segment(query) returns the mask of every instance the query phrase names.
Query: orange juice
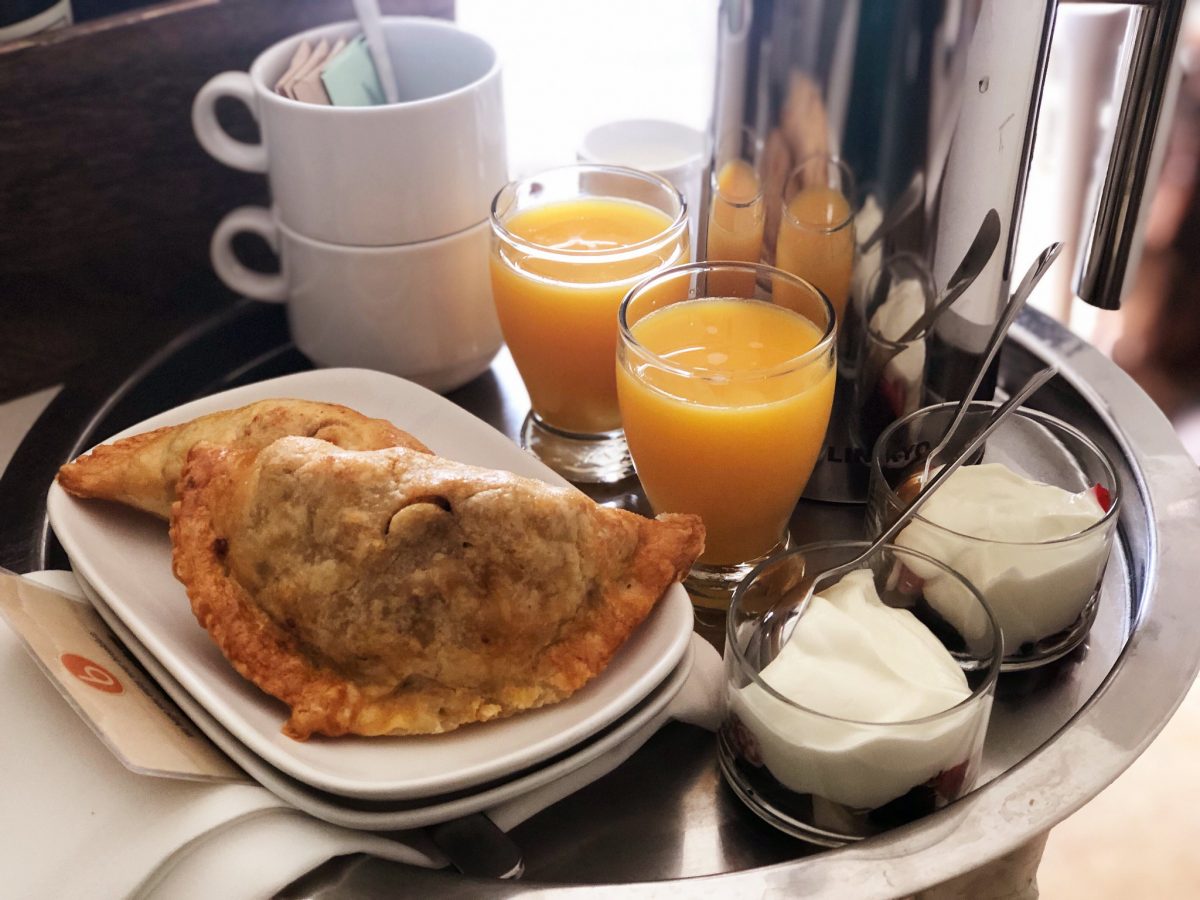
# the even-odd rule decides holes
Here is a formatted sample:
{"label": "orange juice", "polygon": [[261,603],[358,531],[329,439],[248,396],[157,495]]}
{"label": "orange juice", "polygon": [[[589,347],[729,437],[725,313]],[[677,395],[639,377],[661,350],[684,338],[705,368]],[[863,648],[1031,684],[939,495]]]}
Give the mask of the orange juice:
{"label": "orange juice", "polygon": [[671,229],[674,220],[658,209],[634,201],[615,198],[590,197],[554,202],[520,211],[503,225],[518,241],[494,243],[491,265],[493,294],[502,330],[529,393],[534,411],[550,426],[578,434],[597,434],[618,429],[621,424],[617,404],[613,363],[617,333],[616,311],[625,293],[637,281],[660,268],[688,261],[686,230],[671,241],[653,241]]}
{"label": "orange juice", "polygon": [[645,356],[635,347],[623,346],[617,374],[622,418],[631,454],[648,499],[656,512],[686,512],[700,514],[707,529],[706,550],[700,561],[713,566],[745,562],[768,552],[783,537],[790,515],[811,474],[824,440],[834,392],[835,368],[831,350],[795,360],[818,345],[823,332],[807,318],[770,303],[729,298],[705,298],[666,305],[634,323],[629,331],[637,345],[654,356]]}
{"label": "orange juice", "polygon": [[805,279],[825,293],[833,306],[839,321],[842,317],[849,291],[854,263],[854,234],[849,203],[843,194],[835,188],[823,186],[804,187],[788,200],[779,230],[775,263],[777,267]]}

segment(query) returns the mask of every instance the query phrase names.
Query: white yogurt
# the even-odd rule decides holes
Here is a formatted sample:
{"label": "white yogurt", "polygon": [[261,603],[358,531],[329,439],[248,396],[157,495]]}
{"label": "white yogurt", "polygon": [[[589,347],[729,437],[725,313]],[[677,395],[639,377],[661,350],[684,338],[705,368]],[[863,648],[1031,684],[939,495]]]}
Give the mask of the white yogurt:
{"label": "white yogurt", "polygon": [[[1024,643],[1053,635],[1075,622],[1098,586],[1110,553],[1112,526],[1085,532],[1103,517],[1105,511],[1091,489],[1075,494],[1058,487],[1026,479],[999,463],[960,467],[926,503],[916,520],[902,531],[894,543],[932,556],[963,576],[982,593],[1002,627],[1006,655],[1014,655]],[[960,594],[950,595],[951,584],[940,570],[914,562],[910,568],[926,581],[925,597],[942,616],[971,636],[984,627],[981,610],[963,607]]]}
{"label": "white yogurt", "polygon": [[813,599],[778,656],[760,672],[761,679],[804,710],[783,702],[755,683],[733,692],[731,708],[755,739],[764,765],[779,782],[798,793],[812,794],[859,810],[878,807],[973,757],[986,725],[991,699],[987,696],[930,721],[911,721],[950,710],[972,693],[959,666],[937,638],[908,611],[889,608],[878,597],[870,570],[852,572]]}
{"label": "white yogurt", "polygon": [[[860,309],[865,310],[866,292],[874,275],[879,271],[882,261],[883,241],[877,241],[868,251],[858,253],[852,276],[850,294],[853,302],[861,305]],[[874,194],[868,194],[861,207],[855,216],[855,235],[857,244],[861,246],[874,232],[883,220],[882,211]]]}
{"label": "white yogurt", "polygon": [[[924,288],[918,279],[908,278],[891,283],[886,300],[873,313],[870,323],[870,330],[885,340],[894,342],[899,340],[926,311],[926,296]],[[903,397],[902,408],[894,410],[899,415],[912,411],[920,406],[921,392],[926,359],[925,341],[922,335],[898,353],[891,355],[893,350],[879,347],[880,352],[888,353],[889,357],[882,376],[894,385],[893,390]]]}

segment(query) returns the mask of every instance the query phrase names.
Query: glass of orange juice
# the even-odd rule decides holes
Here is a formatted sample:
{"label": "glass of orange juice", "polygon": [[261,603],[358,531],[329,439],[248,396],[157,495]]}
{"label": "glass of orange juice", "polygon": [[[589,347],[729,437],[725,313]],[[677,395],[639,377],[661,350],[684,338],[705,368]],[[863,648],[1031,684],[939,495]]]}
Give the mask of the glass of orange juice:
{"label": "glass of orange juice", "polygon": [[697,607],[724,611],[737,581],[757,563],[788,543],[788,522],[821,450],[830,415],[836,377],[835,318],[831,304],[818,288],[793,275],[762,264],[707,262],[674,267],[640,282],[620,304],[616,383],[626,437],[645,494],[655,512],[699,513],[706,525],[706,548],[685,583]]}
{"label": "glass of orange juice", "polygon": [[[734,261],[757,263],[761,259],[765,219],[765,208],[760,170],[762,143],[752,131],[743,128],[731,133],[718,143],[714,161],[706,242],[706,258],[710,261]],[[740,273],[736,277],[753,277],[751,273]]]}
{"label": "glass of orange juice", "polygon": [[616,313],[621,300],[634,284],[653,273],[689,259],[686,203],[677,189],[658,176],[622,167],[579,165],[550,170],[505,186],[494,199],[491,214],[493,235],[490,265],[493,294],[503,334],[530,396],[532,409],[521,430],[522,445],[573,482],[612,483],[634,472],[621,426],[613,364],[617,337]]}
{"label": "glass of orange juice", "polygon": [[853,224],[854,178],[846,164],[834,157],[814,156],[808,158],[793,170],[784,186],[783,206],[774,262],[779,268],[802,277],[817,287],[828,297],[840,322],[844,312],[853,274],[856,244]]}

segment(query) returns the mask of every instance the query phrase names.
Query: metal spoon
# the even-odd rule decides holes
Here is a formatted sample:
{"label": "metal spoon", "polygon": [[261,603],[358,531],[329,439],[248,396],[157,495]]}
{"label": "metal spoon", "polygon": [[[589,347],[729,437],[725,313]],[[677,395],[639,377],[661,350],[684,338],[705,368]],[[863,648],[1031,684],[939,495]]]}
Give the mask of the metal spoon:
{"label": "metal spoon", "polygon": [[957,301],[976,278],[989,261],[1000,239],[1001,225],[998,214],[993,207],[986,214],[975,237],[958,267],[948,281],[944,290],[928,311],[921,316],[895,343],[906,344],[922,334],[927,333],[940,315]]}
{"label": "metal spoon", "polygon": [[431,840],[446,856],[453,866],[465,875],[501,879],[518,879],[523,875],[525,868],[522,852],[510,836],[503,831],[484,813],[475,813],[454,820],[429,827],[427,833]]}
{"label": "metal spoon", "polygon": [[921,481],[928,479],[930,468],[935,457],[944,450],[962,421],[1009,329],[1035,287],[1060,255],[1063,245],[1058,241],[1046,247],[1033,262],[1006,305],[995,327],[973,380],[948,427],[935,447],[927,454]]}
{"label": "metal spoon", "polygon": [[788,622],[797,620],[803,613],[819,586],[856,569],[896,535],[916,514],[924,504],[946,481],[1024,401],[1057,373],[1057,367],[1049,366],[1036,373],[994,413],[984,426],[954,460],[943,466],[914,499],[872,543],[865,551],[846,563],[818,573],[809,579],[804,595],[792,614],[786,617],[784,621],[771,627],[769,642],[773,658],[786,640],[785,627]]}
{"label": "metal spoon", "polygon": [[872,233],[860,245],[860,253],[867,252],[897,225],[905,219],[919,205],[924,195],[924,177],[922,172],[918,171],[904,192],[895,202]]}

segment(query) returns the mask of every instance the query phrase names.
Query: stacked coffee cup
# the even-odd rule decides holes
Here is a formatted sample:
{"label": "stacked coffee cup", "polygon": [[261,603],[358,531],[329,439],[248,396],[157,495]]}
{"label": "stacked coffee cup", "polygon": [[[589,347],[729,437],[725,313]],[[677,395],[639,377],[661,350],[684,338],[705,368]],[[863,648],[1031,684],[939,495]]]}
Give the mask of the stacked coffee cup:
{"label": "stacked coffee cup", "polygon": [[[297,347],[318,365],[366,367],[397,374],[444,393],[483,373],[502,344],[488,275],[489,203],[507,179],[500,69],[495,51],[486,42],[443,21],[389,16],[382,22],[399,90],[400,102],[373,106],[326,106],[295,101],[272,90],[301,43],[352,37],[360,31],[355,21],[325,26],[286,39],[259,54],[247,72],[225,72],[214,77],[199,91],[193,106],[193,125],[199,142],[216,159],[236,169],[267,174],[273,207],[242,207],[228,214],[216,228],[211,243],[212,266],[230,288],[256,300],[287,303],[290,330]],[[249,144],[232,138],[217,121],[216,103],[226,96],[244,102],[259,124],[261,141]],[[231,245],[235,234],[260,234],[281,258],[279,274],[261,274],[240,263]]]}

